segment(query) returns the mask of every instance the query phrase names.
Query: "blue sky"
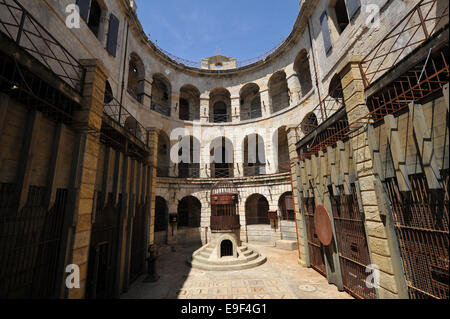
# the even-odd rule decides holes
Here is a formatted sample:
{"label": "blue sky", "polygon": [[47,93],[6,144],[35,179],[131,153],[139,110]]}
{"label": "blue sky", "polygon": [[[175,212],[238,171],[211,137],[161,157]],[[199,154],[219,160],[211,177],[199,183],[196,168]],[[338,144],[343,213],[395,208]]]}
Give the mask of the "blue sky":
{"label": "blue sky", "polygon": [[[164,49],[182,58],[194,61],[199,61],[204,57],[212,56],[217,53],[243,60],[253,58],[276,46],[280,43],[281,38],[286,38],[291,32],[299,10],[299,0],[184,0],[136,0],[138,7],[138,15],[146,33],[150,35],[150,39]],[[221,47],[218,53],[216,47]]]}

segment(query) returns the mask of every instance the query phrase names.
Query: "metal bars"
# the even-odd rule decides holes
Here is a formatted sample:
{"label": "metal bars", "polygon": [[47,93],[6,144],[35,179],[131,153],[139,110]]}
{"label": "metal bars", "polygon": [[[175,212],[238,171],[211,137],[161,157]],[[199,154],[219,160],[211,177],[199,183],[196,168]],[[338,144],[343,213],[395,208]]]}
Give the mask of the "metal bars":
{"label": "metal bars", "polygon": [[358,298],[365,299],[376,299],[375,289],[367,288],[366,279],[368,275],[366,272],[367,266],[371,264],[370,260],[364,223],[364,215],[359,210],[356,193],[355,185],[352,183],[352,195],[345,194],[344,186],[340,185],[340,195],[332,197],[332,207],[341,267],[344,287],[350,294]]}
{"label": "metal bars", "polygon": [[399,242],[410,299],[427,299],[432,298],[445,299],[449,298],[449,226],[448,222],[449,204],[449,177],[448,170],[442,172],[442,178],[444,186],[443,190],[429,190],[424,174],[410,175],[411,187],[411,192],[400,192],[396,178],[386,180],[392,211],[394,224]]}

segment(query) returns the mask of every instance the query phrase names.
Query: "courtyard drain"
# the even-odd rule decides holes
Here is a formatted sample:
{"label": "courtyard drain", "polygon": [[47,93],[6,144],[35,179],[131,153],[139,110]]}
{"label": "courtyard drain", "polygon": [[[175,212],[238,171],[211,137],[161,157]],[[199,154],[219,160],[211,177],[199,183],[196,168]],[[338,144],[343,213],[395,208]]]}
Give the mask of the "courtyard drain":
{"label": "courtyard drain", "polygon": [[311,285],[301,285],[297,288],[299,288],[299,290],[306,292],[313,292],[317,290],[317,288]]}

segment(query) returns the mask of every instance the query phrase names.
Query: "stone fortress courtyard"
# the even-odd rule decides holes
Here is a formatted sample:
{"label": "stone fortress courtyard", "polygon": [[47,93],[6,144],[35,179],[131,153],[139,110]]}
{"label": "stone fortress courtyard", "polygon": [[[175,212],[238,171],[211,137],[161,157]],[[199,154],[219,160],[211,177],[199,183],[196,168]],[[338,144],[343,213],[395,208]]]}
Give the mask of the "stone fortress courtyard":
{"label": "stone fortress courtyard", "polygon": [[244,61],[220,54],[192,62],[162,49],[144,32],[134,0],[0,0],[0,299],[445,299],[449,298],[449,209],[450,186],[449,163],[449,1],[441,0],[299,0],[298,15],[290,34],[275,48],[254,59]]}

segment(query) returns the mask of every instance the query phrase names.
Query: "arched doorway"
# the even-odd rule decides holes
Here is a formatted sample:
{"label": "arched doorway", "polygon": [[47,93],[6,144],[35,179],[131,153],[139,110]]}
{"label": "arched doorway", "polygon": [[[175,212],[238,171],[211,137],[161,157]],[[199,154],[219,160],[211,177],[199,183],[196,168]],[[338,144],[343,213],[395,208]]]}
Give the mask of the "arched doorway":
{"label": "arched doorway", "polygon": [[287,192],[282,194],[279,199],[278,206],[280,213],[281,219],[280,223],[280,227],[281,235],[283,240],[289,240],[296,241],[297,239],[296,233],[295,214],[293,201],[292,192]]}
{"label": "arched doorway", "polygon": [[229,240],[223,240],[221,244],[221,258],[225,257],[229,257],[233,256],[233,245],[231,241]]}
{"label": "arched doorway", "polygon": [[191,228],[196,228],[200,227],[201,209],[201,202],[196,198],[192,196],[189,196],[184,198],[179,202],[178,207],[178,227],[180,228],[184,227]]}
{"label": "arched doorway", "polygon": [[246,200],[245,207],[245,213],[247,228],[247,238],[249,242],[270,242],[271,238],[271,230],[270,221],[268,217],[269,206],[269,202],[263,195],[259,194],[253,194]]}
{"label": "arched doorway", "polygon": [[167,244],[168,217],[168,208],[167,203],[165,199],[157,195],[155,202],[155,224],[154,228],[155,236],[155,243],[161,245]]}
{"label": "arched doorway", "polygon": [[214,140],[211,144],[210,150],[211,174],[211,178],[230,178],[234,176],[234,153],[233,146],[232,142],[228,139],[224,137],[219,137]]}

